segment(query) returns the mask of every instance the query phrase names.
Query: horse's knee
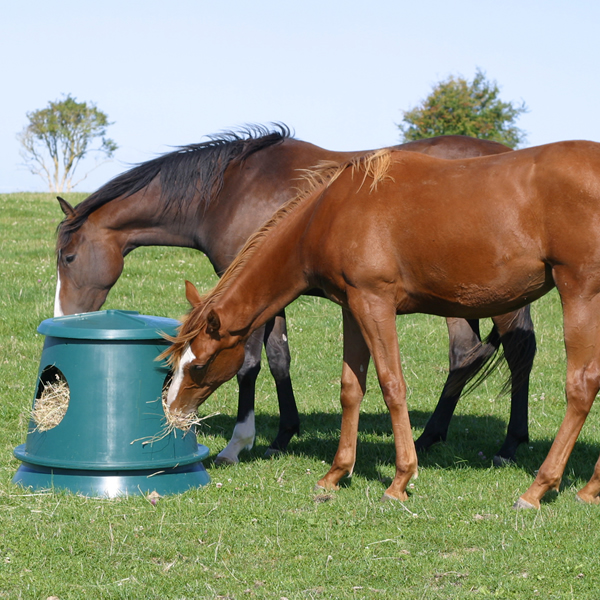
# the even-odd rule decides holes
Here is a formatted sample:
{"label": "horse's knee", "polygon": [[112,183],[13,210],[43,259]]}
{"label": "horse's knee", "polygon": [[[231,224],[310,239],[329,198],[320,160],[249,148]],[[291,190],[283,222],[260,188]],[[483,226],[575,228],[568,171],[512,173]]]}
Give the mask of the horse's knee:
{"label": "horse's knee", "polygon": [[600,387],[600,373],[596,369],[595,372],[584,371],[567,376],[566,393],[569,408],[580,416],[587,416],[591,408]]}
{"label": "horse's knee", "polygon": [[400,381],[393,380],[383,383],[380,382],[380,385],[385,403],[389,410],[406,405],[406,386]]}
{"label": "horse's knee", "polygon": [[245,347],[244,361],[238,373],[238,382],[247,379],[256,379],[260,371],[261,364],[262,341],[264,326],[254,332],[247,341]]}
{"label": "horse's knee", "polygon": [[272,375],[275,380],[279,381],[289,376],[290,368],[290,361],[283,358],[279,358],[273,362],[269,361],[269,368]]}
{"label": "horse's knee", "polygon": [[342,380],[340,388],[340,400],[342,408],[346,408],[351,409],[361,402],[364,395],[364,390],[358,382],[354,381],[344,381]]}
{"label": "horse's knee", "polygon": [[271,373],[275,380],[279,380],[289,376],[291,362],[291,358],[287,342],[287,338],[284,336],[279,336],[274,340],[272,335],[268,340],[266,348],[269,367]]}
{"label": "horse's knee", "polygon": [[568,368],[567,373],[566,387],[567,407],[567,414],[579,421],[583,423],[587,417],[590,411],[596,396],[600,388],[600,365],[597,361],[592,361],[587,364],[578,368]]}
{"label": "horse's knee", "polygon": [[261,369],[261,358],[260,353],[253,352],[247,346],[243,364],[237,375],[239,381],[247,379],[256,379]]}

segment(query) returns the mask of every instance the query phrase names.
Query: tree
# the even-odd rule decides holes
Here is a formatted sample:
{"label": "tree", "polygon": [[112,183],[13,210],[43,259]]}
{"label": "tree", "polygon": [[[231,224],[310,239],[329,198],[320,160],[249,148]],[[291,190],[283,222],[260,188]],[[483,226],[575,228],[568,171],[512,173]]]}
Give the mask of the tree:
{"label": "tree", "polygon": [[471,84],[462,77],[450,77],[434,86],[430,95],[418,106],[408,111],[403,111],[403,123],[397,125],[402,133],[402,141],[409,141],[441,135],[465,135],[500,142],[514,149],[526,140],[526,134],[514,124],[516,119],[528,110],[525,104],[516,105],[511,102],[504,102],[499,99],[499,89],[497,83],[488,81],[484,73],[478,69]]}
{"label": "tree", "polygon": [[[118,147],[114,141],[105,137],[109,123],[107,115],[101,111],[93,103],[79,102],[69,94],[64,99],[49,103],[46,108],[26,113],[30,123],[17,136],[22,146],[21,153],[30,171],[46,180],[50,190],[56,192],[69,191],[86,178],[89,171],[79,181],[73,182],[75,172],[80,162],[88,153],[97,152],[111,158]],[[92,142],[98,138],[102,139],[98,148],[92,148]]]}

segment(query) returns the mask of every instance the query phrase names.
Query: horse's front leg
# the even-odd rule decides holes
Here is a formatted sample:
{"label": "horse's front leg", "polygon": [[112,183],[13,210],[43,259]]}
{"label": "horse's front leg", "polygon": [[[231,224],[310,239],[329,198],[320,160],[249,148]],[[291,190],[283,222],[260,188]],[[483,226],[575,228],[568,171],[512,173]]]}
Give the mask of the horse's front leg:
{"label": "horse's front leg", "polygon": [[[533,483],[515,504],[515,508],[539,508],[541,500],[545,493],[551,490],[558,490],[566,464],[600,387],[600,321],[597,317],[600,313],[600,281],[591,293],[587,288],[592,287],[595,282],[590,278],[580,286],[575,278],[563,276],[555,278],[563,302],[565,343],[567,355],[567,380],[566,385],[567,407],[565,416],[548,454],[540,468]],[[597,502],[597,497],[600,490],[600,475],[597,467],[591,480],[579,493],[577,497],[586,502]]]}
{"label": "horse's front leg", "polygon": [[292,386],[290,375],[290,365],[291,361],[287,335],[285,312],[282,312],[266,324],[264,339],[266,353],[271,373],[275,381],[280,414],[279,430],[275,439],[271,444],[266,452],[266,456],[270,456],[279,452],[285,451],[292,437],[300,432],[300,421]]}
{"label": "horse's front leg", "polygon": [[417,476],[418,461],[412,434],[406,399],[406,385],[403,377],[396,328],[396,320],[395,299],[366,293],[348,294],[351,309],[359,325],[374,361],[381,390],[391,418],[396,454],[396,471],[394,479],[385,493],[384,498],[407,500],[406,487],[411,478]]}
{"label": "horse's front leg", "polygon": [[255,415],[254,411],[256,382],[260,369],[262,346],[265,327],[261,327],[252,334],[246,343],[244,363],[237,376],[239,390],[237,418],[232,437],[226,448],[219,453],[215,459],[215,464],[233,464],[239,462],[239,453],[243,450],[252,448],[255,437]]}
{"label": "horse's front leg", "polygon": [[339,481],[347,474],[352,474],[356,458],[356,452],[360,405],[365,392],[367,372],[370,358],[369,351],[359,327],[351,313],[344,308],[343,313],[343,362],[341,384],[341,392],[342,418],[339,445],[330,470],[317,484],[317,488],[330,489],[337,489]]}

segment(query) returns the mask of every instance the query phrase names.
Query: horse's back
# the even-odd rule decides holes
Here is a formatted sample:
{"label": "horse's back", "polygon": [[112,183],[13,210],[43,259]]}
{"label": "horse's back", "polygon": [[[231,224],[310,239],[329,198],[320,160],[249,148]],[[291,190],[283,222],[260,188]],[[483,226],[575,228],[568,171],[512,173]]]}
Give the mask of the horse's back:
{"label": "horse's back", "polygon": [[394,147],[395,150],[399,150],[415,152],[435,157],[449,159],[460,159],[500,154],[511,151],[511,148],[495,141],[481,139],[460,135],[448,135],[412,141]]}
{"label": "horse's back", "polygon": [[[553,287],[550,266],[560,261],[590,261],[600,250],[600,145],[589,142],[566,142],[487,157],[450,161],[414,153],[392,150],[389,170],[374,192],[369,189],[369,181],[362,183],[363,174],[347,169],[316,203],[313,218],[315,252],[325,252],[332,267],[324,267],[341,287],[373,287],[395,291],[400,312],[424,311],[446,316],[481,317],[508,312],[536,299]],[[568,210],[580,203],[574,215]]]}

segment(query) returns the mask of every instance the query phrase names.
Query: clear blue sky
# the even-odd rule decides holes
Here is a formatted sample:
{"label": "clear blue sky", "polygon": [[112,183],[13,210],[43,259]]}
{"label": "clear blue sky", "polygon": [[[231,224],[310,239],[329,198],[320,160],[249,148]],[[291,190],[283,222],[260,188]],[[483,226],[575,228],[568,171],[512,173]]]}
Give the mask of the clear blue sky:
{"label": "clear blue sky", "polygon": [[[503,101],[525,101],[530,110],[517,124],[528,133],[528,146],[572,138],[600,141],[600,1],[510,1],[498,2],[431,0],[420,2],[397,0],[303,0],[295,3],[282,0],[170,0],[101,0],[23,0],[3,3],[0,13],[0,192],[46,190],[44,182],[23,168],[16,135],[27,123],[26,114],[69,92],[81,101],[92,101],[114,121],[108,133],[120,146],[114,161],[95,170],[77,190],[92,191],[132,164],[149,159],[178,145],[203,141],[204,136],[251,123],[286,122],[298,137],[330,149],[345,150],[374,148],[398,142],[401,114],[427,96],[435,83],[454,74],[472,79],[478,67],[499,84]],[[79,174],[94,164],[84,164]]]}

